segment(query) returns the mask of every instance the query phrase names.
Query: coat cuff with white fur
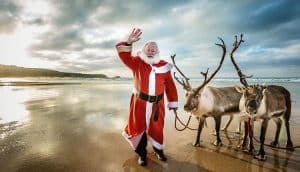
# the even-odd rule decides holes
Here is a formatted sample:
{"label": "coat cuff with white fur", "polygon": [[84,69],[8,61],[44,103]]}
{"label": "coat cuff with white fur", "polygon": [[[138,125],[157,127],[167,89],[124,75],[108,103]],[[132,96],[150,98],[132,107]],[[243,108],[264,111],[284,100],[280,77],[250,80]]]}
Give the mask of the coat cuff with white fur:
{"label": "coat cuff with white fur", "polygon": [[178,102],[177,101],[175,102],[169,102],[168,104],[168,108],[178,108]]}
{"label": "coat cuff with white fur", "polygon": [[117,48],[118,53],[125,52],[131,52],[132,50],[132,45],[125,42],[121,42],[116,45],[116,50]]}

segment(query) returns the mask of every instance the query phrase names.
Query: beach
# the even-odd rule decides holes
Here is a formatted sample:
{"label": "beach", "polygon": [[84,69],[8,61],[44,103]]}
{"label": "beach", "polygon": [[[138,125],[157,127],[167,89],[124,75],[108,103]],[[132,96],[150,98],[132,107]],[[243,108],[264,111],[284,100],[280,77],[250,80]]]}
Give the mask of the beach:
{"label": "beach", "polygon": [[[148,143],[148,167],[142,167],[137,164],[137,157],[121,134],[126,124],[132,87],[132,81],[128,79],[109,80],[105,79],[51,79],[47,78],[31,79],[0,78],[0,98],[0,172],[6,172],[61,171],[65,172],[70,171],[74,172],[89,171],[173,171],[231,171],[284,171],[291,172],[300,170],[300,150],[297,149],[293,152],[266,147],[267,161],[260,161],[236,148],[241,136],[234,132],[238,125],[238,118],[235,117],[227,132],[221,132],[221,138],[224,145],[220,147],[216,147],[211,144],[215,139],[213,134],[214,122],[212,118],[207,118],[207,126],[202,130],[200,147],[192,147],[196,135],[196,131],[185,130],[180,132],[174,129],[174,114],[167,110],[164,135],[165,135],[165,152],[169,161],[165,163],[159,161],[154,155],[150,143]],[[257,80],[253,82],[281,85],[290,90],[292,101],[292,115],[290,121],[291,134],[294,146],[300,145],[300,80],[282,79],[271,79],[269,80]],[[185,122],[189,116],[183,111],[184,99],[184,92],[181,86],[177,85],[179,96],[179,117]],[[238,80],[218,79],[209,84],[218,87],[240,85]],[[273,139],[275,134],[275,123],[270,120],[266,136],[266,143],[270,143]],[[286,136],[284,124],[279,139],[280,146],[285,146]],[[256,121],[254,135],[259,139],[260,123]],[[190,127],[197,128],[197,120],[193,117]],[[222,127],[228,121],[228,115],[222,118]],[[197,85],[201,81],[193,80],[191,85]],[[256,151],[260,147],[254,141]]]}

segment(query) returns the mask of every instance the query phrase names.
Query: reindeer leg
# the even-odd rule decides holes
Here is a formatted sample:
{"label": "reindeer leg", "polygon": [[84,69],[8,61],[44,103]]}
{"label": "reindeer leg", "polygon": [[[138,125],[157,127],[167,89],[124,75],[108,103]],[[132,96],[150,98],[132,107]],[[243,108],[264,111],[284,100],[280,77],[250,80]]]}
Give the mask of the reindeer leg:
{"label": "reindeer leg", "polygon": [[215,146],[222,146],[222,142],[220,138],[220,132],[221,120],[221,116],[216,116],[218,117],[214,117],[215,123],[215,127],[217,140],[213,143]]}
{"label": "reindeer leg", "polygon": [[244,122],[244,135],[242,143],[238,145],[238,148],[242,150],[243,151],[247,150],[246,145],[247,147],[247,143],[248,131],[248,122]]}
{"label": "reindeer leg", "polygon": [[250,136],[249,139],[250,140],[249,147],[249,154],[254,155],[255,153],[255,151],[253,143],[253,136]]}
{"label": "reindeer leg", "polygon": [[272,146],[275,147],[278,145],[278,140],[282,124],[282,120],[279,118],[273,118],[273,119],[276,124],[277,129],[276,130],[274,141],[272,142],[271,143]]}
{"label": "reindeer leg", "polygon": [[286,118],[285,120],[285,124],[287,135],[287,142],[286,147],[289,149],[287,150],[294,151],[293,145],[290,134],[289,122]]}
{"label": "reindeer leg", "polygon": [[220,130],[224,131],[228,131],[227,130],[233,119],[233,115],[230,115],[230,119],[229,120],[225,126],[226,127],[224,127]]}
{"label": "reindeer leg", "polygon": [[249,148],[249,152],[251,155],[255,155],[255,151],[253,143],[253,138],[254,132],[253,134],[254,126],[254,122],[252,122],[254,121],[250,122],[250,126],[249,130],[250,128],[249,135],[249,141],[250,139]]}
{"label": "reindeer leg", "polygon": [[241,134],[241,127],[242,123],[243,122],[239,121],[239,124],[237,129],[235,133],[240,134]]}
{"label": "reindeer leg", "polygon": [[269,120],[268,119],[264,119],[262,123],[261,129],[260,142],[260,148],[258,154],[257,154],[253,157],[259,160],[263,160],[262,161],[266,160],[266,158],[264,148],[264,144],[266,131],[268,124]]}
{"label": "reindeer leg", "polygon": [[198,147],[200,146],[200,137],[204,122],[205,122],[205,117],[200,117],[199,122],[197,134],[196,140],[193,145],[193,146]]}

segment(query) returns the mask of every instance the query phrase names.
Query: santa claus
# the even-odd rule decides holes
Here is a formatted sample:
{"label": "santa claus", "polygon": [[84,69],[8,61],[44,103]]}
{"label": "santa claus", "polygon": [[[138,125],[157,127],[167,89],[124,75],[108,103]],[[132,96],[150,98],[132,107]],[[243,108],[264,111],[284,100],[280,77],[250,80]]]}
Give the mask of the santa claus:
{"label": "santa claus", "polygon": [[140,39],[142,33],[140,29],[133,29],[126,42],[121,42],[116,45],[116,49],[121,60],[132,72],[133,76],[134,86],[133,92],[131,97],[128,122],[122,134],[130,144],[131,146],[139,156],[138,163],[143,166],[147,165],[147,140],[149,140],[152,144],[155,155],[162,161],[166,161],[167,159],[163,151],[163,134],[165,114],[164,95],[165,94],[168,101],[168,109],[176,111],[178,106],[178,99],[177,92],[171,73],[172,65],[163,60],[160,59],[158,45],[154,42],[149,42],[145,44],[140,52],[135,56],[132,55],[132,44]]}

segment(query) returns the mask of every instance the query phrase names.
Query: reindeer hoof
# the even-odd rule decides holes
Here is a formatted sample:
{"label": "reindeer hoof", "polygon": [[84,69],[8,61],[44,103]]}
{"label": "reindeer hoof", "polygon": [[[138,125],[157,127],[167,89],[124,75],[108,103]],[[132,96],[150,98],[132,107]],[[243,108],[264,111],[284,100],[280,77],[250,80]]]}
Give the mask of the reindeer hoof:
{"label": "reindeer hoof", "polygon": [[257,153],[253,148],[251,151],[251,148],[248,152],[249,155],[256,155]]}
{"label": "reindeer hoof", "polygon": [[286,145],[287,150],[292,151],[296,150],[293,148],[293,143],[292,142],[288,142]]}
{"label": "reindeer hoof", "polygon": [[273,147],[277,147],[278,146],[278,142],[274,141],[269,144]]}
{"label": "reindeer hoof", "polygon": [[254,158],[259,160],[260,161],[265,161],[267,159],[266,155],[263,155],[259,153],[255,155],[254,154]]}
{"label": "reindeer hoof", "polygon": [[223,145],[221,141],[214,141],[212,144],[215,146],[220,147]]}
{"label": "reindeer hoof", "polygon": [[196,147],[200,147],[200,142],[199,141],[195,141],[197,142],[193,143],[193,146]]}
{"label": "reindeer hoof", "polygon": [[242,133],[242,132],[238,130],[234,132],[236,133],[235,134],[241,135]]}
{"label": "reindeer hoof", "polygon": [[236,147],[239,149],[244,152],[248,152],[247,146],[244,144],[240,144]]}
{"label": "reindeer hoof", "polygon": [[211,135],[216,136],[217,135],[216,131],[213,131],[211,134]]}
{"label": "reindeer hoof", "polygon": [[225,127],[220,130],[226,132],[227,132],[227,128]]}

